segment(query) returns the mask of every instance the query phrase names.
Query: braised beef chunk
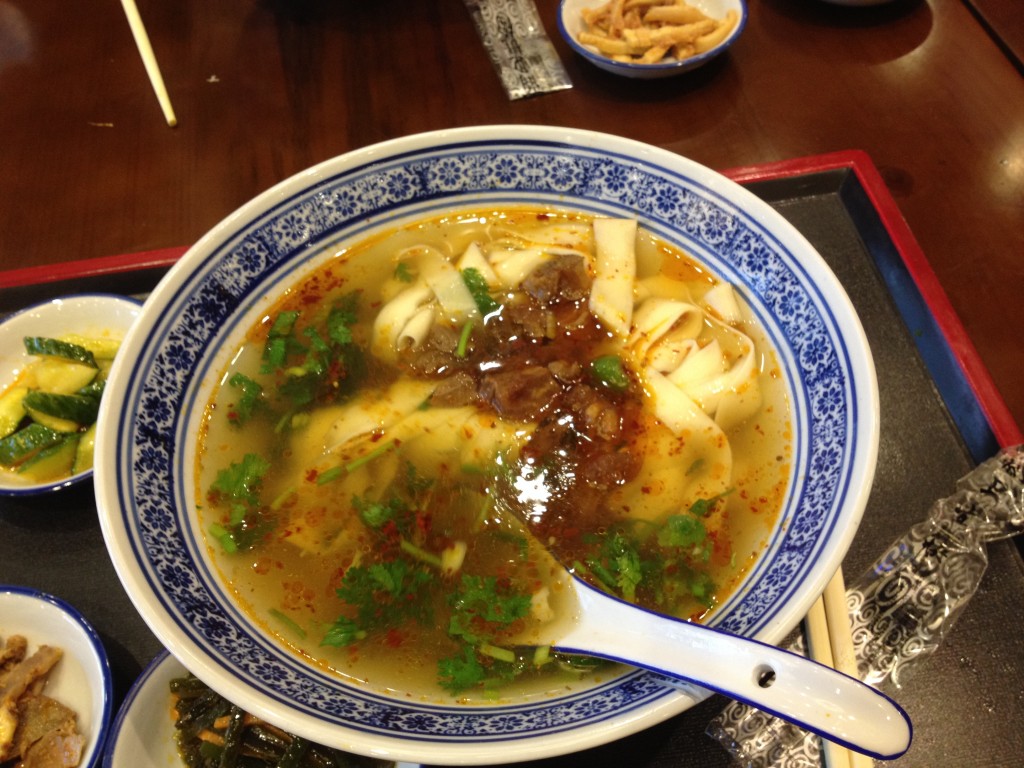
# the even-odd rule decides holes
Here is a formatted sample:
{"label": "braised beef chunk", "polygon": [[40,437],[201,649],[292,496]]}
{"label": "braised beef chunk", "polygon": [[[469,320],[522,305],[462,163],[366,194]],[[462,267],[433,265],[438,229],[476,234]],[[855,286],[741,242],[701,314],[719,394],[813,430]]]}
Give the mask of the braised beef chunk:
{"label": "braised beef chunk", "polygon": [[439,407],[459,407],[474,404],[478,399],[476,382],[470,374],[465,372],[458,372],[453,375],[441,380],[431,395],[430,404]]}
{"label": "braised beef chunk", "polygon": [[487,374],[481,379],[480,394],[485,401],[490,403],[501,416],[512,419],[528,421],[535,420],[552,406],[555,399],[561,392],[561,387],[547,368],[535,365]]}
{"label": "braised beef chunk", "polygon": [[554,360],[547,365],[548,369],[557,380],[563,384],[570,384],[579,380],[583,374],[583,367],[579,362],[571,360]]}
{"label": "braised beef chunk", "polygon": [[570,389],[566,398],[567,406],[579,416],[578,423],[580,427],[588,436],[607,441],[617,440],[621,436],[622,427],[620,415],[616,406],[593,387],[585,384],[578,384]]}
{"label": "braised beef chunk", "polygon": [[634,455],[625,450],[619,450],[606,453],[597,453],[588,461],[581,464],[578,468],[580,479],[589,486],[602,489],[609,489],[627,482],[635,477],[640,470],[642,461],[640,457]]}
{"label": "braised beef chunk", "polygon": [[550,310],[533,301],[517,301],[509,306],[505,311],[508,318],[521,334],[530,339],[536,340],[553,338],[557,331],[557,319],[554,313]]}
{"label": "braised beef chunk", "polygon": [[578,254],[557,254],[536,269],[523,281],[522,286],[526,293],[545,306],[560,301],[580,301],[589,295],[591,280],[583,257]]}
{"label": "braised beef chunk", "polygon": [[409,352],[404,361],[407,366],[417,373],[424,375],[443,375],[450,372],[459,361],[456,355],[459,339],[458,333],[450,327],[442,324],[435,324],[426,340],[417,348]]}

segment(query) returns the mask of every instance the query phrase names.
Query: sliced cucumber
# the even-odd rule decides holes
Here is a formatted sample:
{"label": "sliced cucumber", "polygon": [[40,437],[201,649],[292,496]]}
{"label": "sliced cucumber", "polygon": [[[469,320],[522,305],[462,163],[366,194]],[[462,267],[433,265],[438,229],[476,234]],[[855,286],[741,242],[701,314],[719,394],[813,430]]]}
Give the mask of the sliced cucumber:
{"label": "sliced cucumber", "polygon": [[66,477],[71,474],[77,451],[79,440],[79,434],[65,436],[60,442],[41,450],[32,457],[21,464],[18,470],[19,475],[35,483],[41,483]]}
{"label": "sliced cucumber", "polygon": [[67,435],[37,423],[32,423],[20,430],[0,439],[0,464],[8,466],[17,466],[41,451],[62,442]]}
{"label": "sliced cucumber", "polygon": [[56,357],[47,357],[40,360],[28,368],[26,372],[34,379],[34,388],[49,392],[61,394],[71,394],[77,392],[91,383],[97,378],[99,371],[97,367],[71,361]]}
{"label": "sliced cucumber", "polygon": [[74,433],[79,431],[82,425],[75,421],[61,418],[42,412],[30,408],[26,408],[26,413],[32,421],[42,425],[54,431],[62,433]]}
{"label": "sliced cucumber", "polygon": [[24,337],[25,350],[30,354],[45,357],[56,357],[91,366],[96,367],[95,357],[91,351],[79,345],[48,337]]}
{"label": "sliced cucumber", "polygon": [[68,334],[60,337],[58,340],[78,346],[88,350],[92,353],[97,363],[103,360],[109,361],[113,359],[122,341],[118,339],[87,337],[76,334]]}
{"label": "sliced cucumber", "polygon": [[100,399],[105,388],[105,380],[96,379],[75,392],[76,394],[98,400]]}
{"label": "sliced cucumber", "polygon": [[78,441],[75,459],[71,471],[73,475],[93,468],[96,428],[96,424],[92,424],[81,436]]}
{"label": "sliced cucumber", "polygon": [[6,437],[16,430],[26,415],[23,400],[28,391],[28,387],[11,387],[0,396],[0,438]]}
{"label": "sliced cucumber", "polygon": [[68,395],[37,391],[30,391],[24,398],[24,407],[35,416],[39,414],[45,414],[56,418],[73,422],[80,426],[87,426],[96,420],[99,406],[99,399],[83,395],[73,394]]}

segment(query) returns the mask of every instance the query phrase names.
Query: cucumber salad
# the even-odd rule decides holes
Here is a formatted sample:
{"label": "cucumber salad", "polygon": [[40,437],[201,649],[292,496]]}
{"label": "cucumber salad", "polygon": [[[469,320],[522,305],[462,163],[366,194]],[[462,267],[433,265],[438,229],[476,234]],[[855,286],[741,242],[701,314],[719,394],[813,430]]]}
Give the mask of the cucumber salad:
{"label": "cucumber salad", "polygon": [[120,340],[69,335],[55,338],[37,336],[24,338],[25,351],[36,358],[21,370],[15,381],[0,392],[0,470],[15,475],[29,485],[58,481],[92,469],[97,415],[101,397],[112,361],[120,345]]}

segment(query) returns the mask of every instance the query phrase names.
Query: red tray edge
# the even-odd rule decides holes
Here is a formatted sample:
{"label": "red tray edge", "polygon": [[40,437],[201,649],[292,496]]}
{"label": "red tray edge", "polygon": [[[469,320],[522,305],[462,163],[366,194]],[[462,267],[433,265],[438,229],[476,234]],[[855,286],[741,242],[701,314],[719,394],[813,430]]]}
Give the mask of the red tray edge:
{"label": "red tray edge", "polygon": [[880,217],[924,301],[935,319],[987,419],[997,441],[1004,448],[1024,442],[1024,434],[1010,412],[969,336],[877,168],[867,154],[860,150],[845,150],[777,162],[724,170],[723,174],[739,183],[748,183],[793,175],[849,168],[857,177]]}

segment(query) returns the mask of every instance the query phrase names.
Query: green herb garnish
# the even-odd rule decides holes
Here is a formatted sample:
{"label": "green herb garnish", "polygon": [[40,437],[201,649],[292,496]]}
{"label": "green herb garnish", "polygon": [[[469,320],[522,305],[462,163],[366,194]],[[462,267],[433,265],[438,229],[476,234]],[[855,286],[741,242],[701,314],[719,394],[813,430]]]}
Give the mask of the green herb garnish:
{"label": "green herb garnish", "polygon": [[476,305],[482,315],[486,316],[500,309],[501,305],[490,295],[489,287],[482,273],[476,267],[468,267],[460,271],[463,281],[473,298]]}

